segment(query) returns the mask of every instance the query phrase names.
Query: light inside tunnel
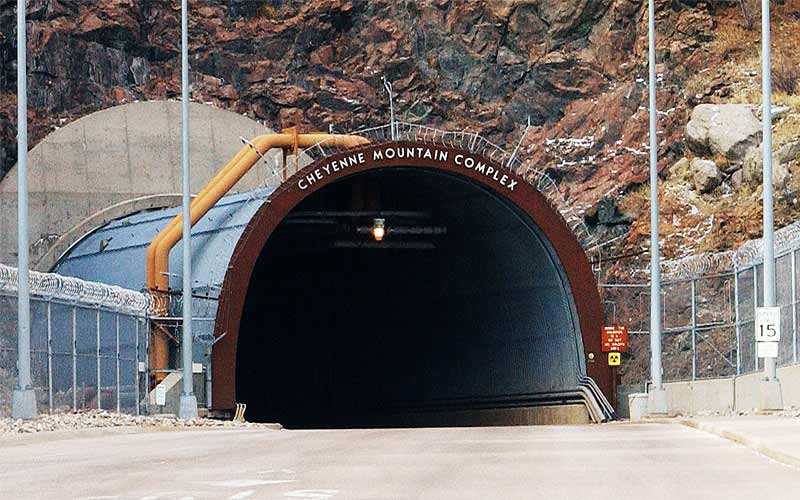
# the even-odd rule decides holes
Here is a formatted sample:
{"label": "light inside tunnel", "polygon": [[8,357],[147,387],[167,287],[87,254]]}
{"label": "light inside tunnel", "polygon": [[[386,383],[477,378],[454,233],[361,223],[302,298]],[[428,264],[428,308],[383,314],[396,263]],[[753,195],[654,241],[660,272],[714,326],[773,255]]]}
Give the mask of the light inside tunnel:
{"label": "light inside tunnel", "polygon": [[379,242],[382,241],[385,235],[385,219],[378,218],[374,220],[372,231],[372,234],[375,240]]}
{"label": "light inside tunnel", "polygon": [[[285,218],[264,246],[251,278],[241,322],[237,353],[236,400],[247,404],[249,420],[279,422],[290,428],[388,426],[495,425],[526,422],[525,411],[552,402],[558,393],[576,388],[578,377],[584,373],[581,338],[572,297],[560,262],[539,230],[516,207],[469,180],[450,174],[418,168],[391,168],[357,174],[334,183],[310,195]],[[385,219],[386,239],[374,238],[370,231],[376,219]]]}

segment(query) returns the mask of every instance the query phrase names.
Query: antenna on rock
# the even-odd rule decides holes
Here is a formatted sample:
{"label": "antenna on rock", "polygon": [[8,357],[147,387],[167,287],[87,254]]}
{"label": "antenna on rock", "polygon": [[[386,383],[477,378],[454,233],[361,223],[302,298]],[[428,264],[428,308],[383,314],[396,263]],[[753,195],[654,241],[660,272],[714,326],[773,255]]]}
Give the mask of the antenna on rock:
{"label": "antenna on rock", "polygon": [[388,81],[385,76],[382,76],[382,81],[385,89],[389,96],[390,106],[390,131],[392,141],[396,140],[396,129],[394,113],[393,102],[393,88],[391,82]]}
{"label": "antenna on rock", "polygon": [[529,130],[531,127],[530,115],[527,118],[527,125],[515,148],[506,165],[507,168],[511,168],[513,162],[516,158],[517,153]]}

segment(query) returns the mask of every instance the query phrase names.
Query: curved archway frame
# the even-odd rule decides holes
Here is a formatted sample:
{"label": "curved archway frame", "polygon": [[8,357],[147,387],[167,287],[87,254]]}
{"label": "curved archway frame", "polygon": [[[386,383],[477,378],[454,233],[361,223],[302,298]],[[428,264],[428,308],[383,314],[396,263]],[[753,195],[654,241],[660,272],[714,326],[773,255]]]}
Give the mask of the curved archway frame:
{"label": "curved archway frame", "polygon": [[[235,407],[237,345],[241,318],[251,277],[258,258],[272,233],[286,216],[305,198],[337,180],[365,171],[397,167],[415,167],[446,172],[469,179],[518,207],[539,228],[554,250],[564,269],[574,302],[580,328],[587,371],[608,398],[612,395],[612,370],[600,358],[603,319],[601,301],[590,263],[580,244],[559,213],[542,194],[517,174],[478,154],[465,150],[419,142],[390,142],[356,148],[318,160],[300,170],[276,189],[251,220],[236,245],[223,284],[215,325],[214,335],[218,340],[213,349],[212,407],[216,410],[227,410]],[[594,352],[594,361],[587,357]]]}
{"label": "curved archway frame", "polygon": [[148,195],[120,202],[100,210],[86,218],[60,236],[41,258],[35,263],[34,270],[40,272],[52,272],[54,268],[65,255],[76,245],[96,230],[115,220],[146,210],[178,207],[183,197],[180,193],[162,194]]}

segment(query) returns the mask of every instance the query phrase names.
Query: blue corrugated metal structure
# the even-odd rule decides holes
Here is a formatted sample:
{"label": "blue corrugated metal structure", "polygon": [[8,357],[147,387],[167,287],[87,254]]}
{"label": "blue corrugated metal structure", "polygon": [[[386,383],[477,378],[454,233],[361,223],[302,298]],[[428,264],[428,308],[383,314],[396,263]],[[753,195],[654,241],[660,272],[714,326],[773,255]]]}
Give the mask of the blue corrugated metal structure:
{"label": "blue corrugated metal structure", "polygon": [[[145,289],[145,260],[147,249],[153,238],[180,212],[180,208],[173,208],[134,214],[114,221],[89,234],[76,244],[60,259],[53,272],[82,279],[115,285],[134,290]],[[200,293],[210,292],[222,285],[227,263],[244,228],[274,188],[267,188],[225,197],[192,229],[192,242],[194,289]],[[170,269],[179,271],[182,267],[181,242],[170,252]],[[181,288],[181,278],[174,274],[170,279],[170,287],[176,289]]]}
{"label": "blue corrugated metal structure", "polygon": [[[88,234],[68,251],[59,261],[53,271],[63,275],[119,286],[133,290],[142,290],[146,287],[145,276],[145,261],[147,249],[153,238],[180,212],[179,207],[138,213],[114,221]],[[223,198],[192,230],[193,272],[193,290],[196,295],[211,297],[207,300],[199,299],[193,302],[195,320],[193,327],[196,337],[206,341],[205,345],[201,342],[194,345],[195,361],[208,364],[206,348],[212,338],[217,308],[217,299],[231,255],[242,232],[255,213],[274,189],[270,187]],[[170,252],[170,270],[182,270],[182,242]],[[173,274],[170,278],[170,288],[181,289],[181,277]]]}

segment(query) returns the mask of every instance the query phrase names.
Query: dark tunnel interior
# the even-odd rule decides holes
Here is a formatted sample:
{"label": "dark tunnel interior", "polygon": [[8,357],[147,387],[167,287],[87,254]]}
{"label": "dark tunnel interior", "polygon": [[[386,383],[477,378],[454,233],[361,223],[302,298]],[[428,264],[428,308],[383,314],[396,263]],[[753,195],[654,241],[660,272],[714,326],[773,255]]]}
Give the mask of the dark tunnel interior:
{"label": "dark tunnel interior", "polygon": [[[582,368],[582,345],[573,303],[561,265],[537,228],[517,208],[472,181],[446,173],[416,168],[394,168],[357,174],[338,181],[309,196],[286,217],[266,243],[252,275],[241,322],[237,358],[237,401],[246,403],[248,420],[278,422],[289,428],[318,428],[459,425],[467,414],[481,415],[469,425],[503,425],[495,409],[534,406],[545,396],[574,388]],[[385,237],[377,242],[372,229],[381,224],[375,219],[384,219]]]}

